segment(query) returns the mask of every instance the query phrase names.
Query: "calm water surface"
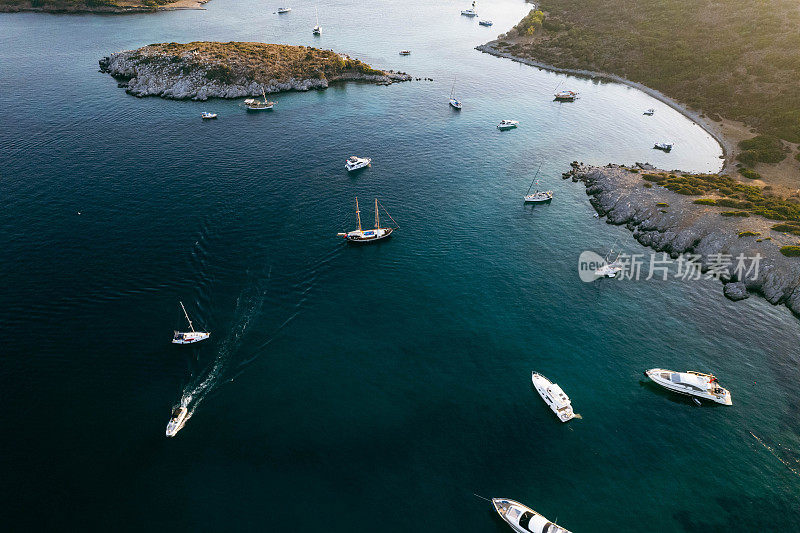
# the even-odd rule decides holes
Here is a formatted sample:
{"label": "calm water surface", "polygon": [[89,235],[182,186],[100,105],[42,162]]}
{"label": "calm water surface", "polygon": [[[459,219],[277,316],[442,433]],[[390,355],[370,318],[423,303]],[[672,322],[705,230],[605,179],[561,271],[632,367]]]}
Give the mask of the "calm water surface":
{"label": "calm water surface", "polygon": [[[2,427],[3,515],[11,530],[42,529],[217,531],[508,531],[478,494],[518,499],[576,532],[800,530],[800,455],[798,321],[787,312],[755,298],[733,305],[715,281],[580,282],[576,258],[586,248],[603,253],[617,241],[629,252],[644,253],[626,231],[594,219],[583,186],[559,179],[569,162],[651,162],[661,167],[716,172],[721,148],[695,124],[632,88],[552,74],[477,52],[473,47],[510,28],[530,7],[519,0],[502,0],[477,6],[492,28],[458,15],[468,2],[320,2],[321,38],[313,38],[314,5],[303,0],[279,18],[275,1],[212,0],[206,10],[125,16],[0,15],[0,276]],[[271,114],[247,115],[235,101],[180,102],[130,97],[96,67],[99,57],[156,41],[251,40],[329,47],[379,66],[435,79],[380,87],[347,83],[319,92],[280,94]],[[714,371],[733,392],[734,407],[696,406],[644,384],[642,370],[656,366]],[[371,200],[378,196],[401,227],[391,240],[375,247],[346,247],[334,233],[353,228],[355,195],[360,196],[365,220],[372,220]],[[529,385],[534,368],[563,386],[583,419],[560,425]],[[196,348],[169,345],[172,329],[185,327],[178,300],[213,338]],[[519,202],[540,162],[542,183],[556,193],[552,205],[530,208]],[[193,415],[175,440],[163,437],[170,409],[184,400]],[[372,156],[374,166],[352,177],[342,163],[351,154]],[[554,104],[551,94],[559,84],[582,92],[576,104]],[[465,107],[459,114],[446,105],[453,83]],[[521,121],[520,129],[501,133],[494,127],[502,117]],[[655,140],[673,140],[677,148],[667,155],[650,149]],[[220,113],[219,121],[200,122],[204,109]]]}

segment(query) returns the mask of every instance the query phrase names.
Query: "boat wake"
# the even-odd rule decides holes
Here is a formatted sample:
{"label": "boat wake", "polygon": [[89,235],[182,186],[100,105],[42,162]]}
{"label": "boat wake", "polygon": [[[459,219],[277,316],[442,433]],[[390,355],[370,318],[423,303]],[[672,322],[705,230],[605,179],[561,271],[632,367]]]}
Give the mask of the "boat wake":
{"label": "boat wake", "polygon": [[[775,449],[765,443],[762,439],[757,436],[752,432],[749,432],[754,439],[766,449],[776,458],[782,463],[793,473],[798,476],[800,476],[800,472],[797,467],[796,467],[786,460],[779,455],[778,454]],[[795,463],[800,464],[800,460],[794,459]]]}

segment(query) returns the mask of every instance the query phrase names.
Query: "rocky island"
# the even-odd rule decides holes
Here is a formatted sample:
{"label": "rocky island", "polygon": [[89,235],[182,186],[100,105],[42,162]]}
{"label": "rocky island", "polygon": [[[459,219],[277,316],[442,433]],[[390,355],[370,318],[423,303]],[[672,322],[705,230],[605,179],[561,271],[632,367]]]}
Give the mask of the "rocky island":
{"label": "rocky island", "polygon": [[0,0],[0,12],[20,12],[24,11],[73,14],[84,13],[113,14],[142,13],[183,9],[203,9],[202,5],[209,0]]}
{"label": "rocky island", "polygon": [[100,70],[118,78],[129,94],[137,96],[159,96],[163,98],[205,100],[212,97],[234,98],[286,91],[302,91],[327,88],[329,83],[341,81],[359,81],[380,84],[411,80],[409,75],[392,71],[377,70],[362,62],[334,52],[311,47],[245,42],[193,42],[185,44],[171,43],[152,44],[135,50],[118,52],[100,60]]}
{"label": "rocky island", "polygon": [[800,316],[800,262],[798,240],[800,233],[800,196],[785,198],[773,194],[769,188],[744,184],[725,175],[711,174],[694,174],[658,170],[646,164],[638,164],[633,168],[617,165],[601,167],[587,166],[574,162],[564,178],[583,183],[596,211],[611,224],[626,226],[641,244],[676,257],[680,254],[695,254],[704,271],[711,268],[710,259],[720,254],[735,258],[742,254],[746,257],[760,256],[758,272],[739,280],[735,275],[722,276],[725,295],[734,300],[746,298],[750,292],[760,294],[773,304],[783,304]]}

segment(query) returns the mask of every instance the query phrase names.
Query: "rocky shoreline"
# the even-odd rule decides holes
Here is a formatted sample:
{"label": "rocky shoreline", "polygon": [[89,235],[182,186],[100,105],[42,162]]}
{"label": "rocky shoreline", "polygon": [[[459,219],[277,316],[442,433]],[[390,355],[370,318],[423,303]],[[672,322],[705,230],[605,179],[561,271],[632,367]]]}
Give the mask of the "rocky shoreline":
{"label": "rocky shoreline", "polygon": [[723,207],[695,204],[696,197],[680,194],[645,181],[642,177],[643,172],[659,172],[648,165],[639,164],[633,169],[618,165],[601,167],[587,166],[574,162],[570,170],[563,175],[564,179],[584,183],[592,205],[600,216],[610,224],[626,226],[638,242],[659,252],[664,252],[675,258],[682,254],[697,254],[704,271],[711,267],[710,259],[719,253],[735,258],[741,254],[747,257],[761,256],[758,272],[737,280],[735,274],[721,277],[725,295],[732,300],[747,298],[750,293],[761,295],[773,305],[786,305],[795,315],[800,316],[800,258],[786,257],[780,251],[780,245],[795,244],[798,239],[771,229],[774,222],[760,217],[738,217],[722,216]]}
{"label": "rocky shoreline", "polygon": [[190,10],[204,10],[202,6],[210,0],[187,1],[177,0],[171,4],[157,5],[134,4],[128,5],[94,5],[90,6],[86,4],[48,4],[33,6],[30,2],[24,3],[6,4],[0,3],[0,13],[15,13],[26,12],[60,14],[100,14],[104,15],[152,13],[163,11]]}
{"label": "rocky shoreline", "polygon": [[114,53],[100,60],[100,71],[112,75],[128,93],[138,97],[155,96],[170,99],[190,99],[203,101],[209,98],[236,98],[288,91],[304,91],[327,88],[331,82],[356,81],[385,85],[413,79],[408,74],[391,71],[376,70],[361,62],[333,52],[311,48],[259,43],[190,43],[183,45],[168,43],[147,46],[139,49]]}

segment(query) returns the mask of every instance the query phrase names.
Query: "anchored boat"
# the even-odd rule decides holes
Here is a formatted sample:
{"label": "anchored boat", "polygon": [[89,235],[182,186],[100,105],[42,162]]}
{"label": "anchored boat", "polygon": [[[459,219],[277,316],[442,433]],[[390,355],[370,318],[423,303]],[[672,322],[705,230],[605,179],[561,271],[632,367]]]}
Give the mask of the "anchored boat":
{"label": "anchored boat", "polygon": [[384,210],[391,220],[395,223],[395,227],[381,227],[379,216],[379,201],[375,198],[375,228],[370,230],[363,230],[361,222],[359,206],[357,196],[356,198],[356,205],[357,229],[346,233],[338,233],[337,235],[343,238],[349,242],[358,243],[362,243],[378,241],[387,238],[399,227],[386,210]]}
{"label": "anchored boat", "polygon": [[484,26],[492,26],[493,24],[494,23],[490,20],[479,20],[479,25]]}
{"label": "anchored boat", "polygon": [[642,114],[645,115],[650,116],[654,115],[655,110],[652,108],[648,109]]}
{"label": "anchored boat", "polygon": [[454,80],[449,99],[449,105],[458,110],[462,110],[462,106],[461,102],[454,97],[454,88],[456,80],[454,78]]}
{"label": "anchored boat", "polygon": [[510,526],[515,531],[519,533],[570,533],[568,530],[550,521],[540,514],[528,507],[516,501],[503,498],[493,498],[491,501],[496,511]]}
{"label": "anchored boat", "polygon": [[554,98],[557,101],[573,101],[578,98],[578,94],[576,91],[568,90],[560,91],[555,93]]}
{"label": "anchored boat", "polygon": [[570,399],[558,385],[548,380],[547,378],[536,372],[532,372],[532,382],[535,388],[544,401],[562,422],[567,422],[576,416],[572,408]]}
{"label": "anchored boat", "polygon": [[658,142],[654,144],[654,149],[662,150],[662,151],[666,152],[670,152],[673,147],[673,143]]}
{"label": "anchored boat", "polygon": [[678,372],[657,368],[645,371],[645,375],[658,385],[677,393],[713,401],[725,405],[732,405],[732,399],[729,391],[719,385],[717,378],[711,374],[707,374],[694,371]]}
{"label": "anchored boat", "polygon": [[192,344],[210,338],[210,332],[199,332],[195,331],[182,302],[179,302],[191,329],[191,332],[184,332],[174,331],[172,343],[177,344]]}
{"label": "anchored boat", "polygon": [[619,272],[623,271],[623,264],[619,260],[620,253],[619,252],[613,261],[609,262],[609,258],[613,252],[613,248],[605,257],[605,264],[595,270],[593,275],[600,277],[615,278]]}
{"label": "anchored boat", "polygon": [[219,116],[218,115],[217,113],[216,113],[205,112],[201,113],[201,118],[204,119],[215,119]]}
{"label": "anchored boat", "polygon": [[517,128],[519,124],[519,121],[513,120],[507,120],[503,119],[496,127],[502,131]]}
{"label": "anchored boat", "polygon": [[319,24],[317,7],[315,7],[315,16],[316,24],[314,27],[312,31],[313,35],[317,36],[321,35],[321,27]]}
{"label": "anchored boat", "polygon": [[478,15],[475,9],[476,2],[474,0],[472,3],[472,7],[469,9],[463,10],[461,11],[461,15],[470,17],[474,17]]}
{"label": "anchored boat", "polygon": [[551,201],[553,197],[553,193],[551,190],[545,191],[540,191],[537,189],[531,194],[531,190],[534,185],[539,183],[537,178],[542,165],[542,163],[540,163],[539,167],[529,188],[524,198],[524,203],[542,203]]}
{"label": "anchored boat", "polygon": [[401,50],[399,53],[399,55],[403,56],[407,56],[411,54],[411,51],[409,50]]}
{"label": "anchored boat", "polygon": [[248,111],[257,111],[272,110],[275,103],[267,100],[264,90],[262,88],[262,95],[264,99],[263,101],[256,99],[245,99],[244,104]]}
{"label": "anchored boat", "polygon": [[346,161],[345,166],[348,172],[350,172],[364,168],[371,165],[371,158],[360,158],[356,156],[350,156]]}
{"label": "anchored boat", "polygon": [[290,7],[280,7],[276,10],[278,14],[282,14],[290,12],[293,9]]}

